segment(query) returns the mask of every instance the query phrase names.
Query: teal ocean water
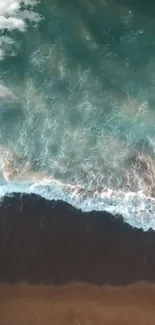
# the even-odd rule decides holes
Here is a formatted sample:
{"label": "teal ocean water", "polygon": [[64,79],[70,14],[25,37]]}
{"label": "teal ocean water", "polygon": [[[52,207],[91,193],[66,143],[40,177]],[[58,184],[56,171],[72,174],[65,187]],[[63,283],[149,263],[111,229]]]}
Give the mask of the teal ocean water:
{"label": "teal ocean water", "polygon": [[70,1],[46,0],[38,2],[34,0],[1,0],[0,5],[0,162],[1,178],[0,193],[1,197],[15,193],[36,193],[50,200],[63,200],[85,211],[98,210],[106,210],[116,215],[121,214],[125,221],[136,227],[145,229],[155,228],[155,39],[155,23],[154,19],[155,5],[151,2],[147,5],[139,1],[88,0]]}

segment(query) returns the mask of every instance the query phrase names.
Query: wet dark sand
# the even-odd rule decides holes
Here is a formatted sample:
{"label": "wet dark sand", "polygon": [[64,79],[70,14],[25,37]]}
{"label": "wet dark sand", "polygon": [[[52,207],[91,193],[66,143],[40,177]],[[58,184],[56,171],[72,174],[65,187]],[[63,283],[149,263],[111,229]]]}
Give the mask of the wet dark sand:
{"label": "wet dark sand", "polygon": [[50,202],[36,196],[32,195],[5,199],[0,208],[0,325],[7,325],[50,324],[54,325],[61,324],[100,325],[114,324],[151,325],[155,323],[155,232],[151,231],[145,232],[135,229],[124,223],[121,217],[113,217],[107,213],[94,212],[90,213],[83,213],[62,202]]}

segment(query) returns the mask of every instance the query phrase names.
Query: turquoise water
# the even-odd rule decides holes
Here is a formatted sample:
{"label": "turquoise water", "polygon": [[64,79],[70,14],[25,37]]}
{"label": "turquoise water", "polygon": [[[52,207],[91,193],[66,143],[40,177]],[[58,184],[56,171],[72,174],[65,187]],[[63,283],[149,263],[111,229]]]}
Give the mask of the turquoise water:
{"label": "turquoise water", "polygon": [[62,199],[84,210],[106,210],[116,214],[122,213],[125,220],[134,226],[146,229],[150,227],[155,228],[155,189],[154,185],[155,131],[155,62],[154,58],[155,50],[155,24],[153,14],[154,4],[146,7],[138,2],[120,1],[51,1],[34,2],[30,1],[14,1],[14,7],[9,7],[11,0],[4,0],[0,6],[0,59],[0,82],[10,93],[2,98],[0,93],[0,135],[1,157],[1,196],[15,192],[35,192],[49,199]]}

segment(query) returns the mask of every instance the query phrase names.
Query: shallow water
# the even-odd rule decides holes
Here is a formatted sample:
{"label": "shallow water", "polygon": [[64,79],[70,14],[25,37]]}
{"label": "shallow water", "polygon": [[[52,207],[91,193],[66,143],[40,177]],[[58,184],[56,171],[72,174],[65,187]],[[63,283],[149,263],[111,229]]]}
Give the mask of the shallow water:
{"label": "shallow water", "polygon": [[[3,197],[6,193],[19,192],[37,193],[49,199],[62,199],[85,211],[96,210],[106,210],[115,214],[122,214],[125,220],[134,226],[146,229],[151,228],[155,229],[155,189],[154,185],[155,131],[155,65],[154,61],[155,45],[154,37],[155,27],[153,12],[155,8],[153,4],[145,6],[137,2],[119,1],[66,1],[64,6],[63,1],[46,1],[42,4],[29,1],[25,1],[25,6],[16,0],[16,7],[9,7],[9,0],[4,0],[0,6],[1,22],[0,51],[1,55],[0,68],[1,84],[9,89],[18,100],[9,102],[3,98],[0,103],[0,145],[2,146],[1,165],[3,184],[0,189]],[[9,158],[13,154],[13,158]]]}

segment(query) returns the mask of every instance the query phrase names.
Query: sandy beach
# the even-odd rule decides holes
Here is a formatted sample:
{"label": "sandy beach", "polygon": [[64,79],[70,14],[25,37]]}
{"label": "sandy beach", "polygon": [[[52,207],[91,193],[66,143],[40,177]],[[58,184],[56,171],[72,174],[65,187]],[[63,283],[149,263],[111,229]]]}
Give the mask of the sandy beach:
{"label": "sandy beach", "polygon": [[104,212],[98,212],[84,213],[63,202],[47,201],[34,195],[17,196],[10,198],[5,198],[0,207],[0,325],[33,325],[37,324],[50,325],[67,325],[71,324],[86,325],[110,325],[114,324],[121,325],[152,325],[155,321],[155,253],[155,234],[152,230],[145,232],[133,228],[124,222],[121,216],[114,217]]}
{"label": "sandy beach", "polygon": [[125,287],[117,287],[115,288],[111,286],[100,287],[88,285],[73,284],[68,286],[62,286],[58,288],[41,286],[33,286],[23,285],[7,286],[2,285],[0,288],[0,325],[28,325],[33,324],[48,325],[52,324],[57,325],[121,325],[150,325],[154,324],[155,316],[155,312],[154,308],[155,304],[155,286],[145,284],[133,285]]}

